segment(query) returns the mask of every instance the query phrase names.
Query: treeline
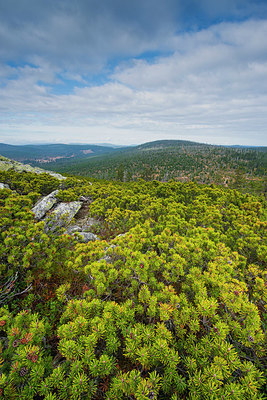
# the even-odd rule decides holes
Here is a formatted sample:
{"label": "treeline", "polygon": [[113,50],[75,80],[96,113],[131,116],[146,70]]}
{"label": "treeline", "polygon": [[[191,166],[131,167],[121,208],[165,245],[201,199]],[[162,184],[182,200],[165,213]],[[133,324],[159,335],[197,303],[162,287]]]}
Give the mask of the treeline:
{"label": "treeline", "polygon": [[[244,399],[264,399],[265,349],[264,345],[266,288],[266,229],[264,200],[241,192],[211,185],[200,185],[196,183],[147,181],[129,182],[93,181],[71,177],[62,182],[46,174],[18,173],[10,170],[0,173],[0,182],[8,184],[12,189],[0,189],[0,217],[1,225],[0,248],[0,306],[1,354],[0,397],[7,399],[43,400],[72,399],[113,400]],[[61,200],[69,201],[76,200],[82,195],[92,199],[88,215],[99,221],[93,228],[101,240],[82,244],[78,233],[72,236],[61,229],[51,232],[44,231],[44,223],[35,220],[31,209],[37,199],[55,189],[59,189],[58,195]]]}

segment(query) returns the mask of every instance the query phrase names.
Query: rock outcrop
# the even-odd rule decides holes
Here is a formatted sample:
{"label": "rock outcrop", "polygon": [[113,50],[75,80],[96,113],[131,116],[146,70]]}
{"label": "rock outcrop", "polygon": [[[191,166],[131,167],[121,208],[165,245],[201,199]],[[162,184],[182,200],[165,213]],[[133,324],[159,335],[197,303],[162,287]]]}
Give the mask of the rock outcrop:
{"label": "rock outcrop", "polygon": [[48,231],[53,231],[61,227],[67,227],[82,206],[82,202],[78,201],[74,201],[67,203],[63,202],[58,204],[55,209],[53,209],[51,213],[45,217],[45,230]]}
{"label": "rock outcrop", "polygon": [[99,240],[99,238],[94,234],[90,232],[77,232],[82,239],[83,242],[86,242]]}
{"label": "rock outcrop", "polygon": [[40,220],[40,219],[44,217],[49,210],[56,204],[58,200],[57,200],[56,196],[58,192],[58,190],[56,190],[54,191],[36,203],[36,204],[32,209],[32,210],[35,215],[36,219]]}
{"label": "rock outcrop", "polygon": [[2,183],[0,183],[0,189],[10,189],[9,185]]}
{"label": "rock outcrop", "polygon": [[90,232],[93,226],[99,224],[99,221],[92,217],[88,217],[90,205],[92,201],[92,198],[81,196],[79,201],[67,202],[60,202],[57,198],[58,190],[55,190],[37,202],[32,209],[36,219],[45,221],[45,232],[52,232],[59,228],[65,228],[67,233],[73,235],[78,232],[80,234],[76,236],[82,241],[85,242],[99,240],[99,238],[94,233]]}
{"label": "rock outcrop", "polygon": [[[89,217],[84,215],[84,213],[83,208],[87,209],[88,205],[83,205],[81,209],[77,215],[76,213],[75,221],[74,219],[73,224],[69,225],[67,229],[67,233],[70,234],[75,235],[73,234],[78,233],[81,240],[84,242],[99,240],[99,239],[96,235],[91,232],[90,231],[92,227],[100,223],[99,222],[99,221],[94,218]],[[83,211],[82,216],[78,214],[82,211]]]}
{"label": "rock outcrop", "polygon": [[[54,231],[58,228],[65,228],[68,234],[72,234],[79,233],[78,237],[84,242],[99,240],[99,238],[93,233],[89,231],[92,227],[100,222],[94,218],[88,217],[90,205],[92,201],[91,197],[81,196],[80,197],[79,201],[68,202],[60,202],[57,198],[58,190],[55,190],[37,202],[32,209],[36,219],[45,221],[45,232]],[[0,171],[3,171],[13,169],[18,172],[32,172],[37,174],[46,173],[60,180],[64,180],[67,178],[59,174],[34,167],[0,156]],[[9,185],[0,182],[0,189],[10,189]],[[90,181],[89,184],[93,184]]]}

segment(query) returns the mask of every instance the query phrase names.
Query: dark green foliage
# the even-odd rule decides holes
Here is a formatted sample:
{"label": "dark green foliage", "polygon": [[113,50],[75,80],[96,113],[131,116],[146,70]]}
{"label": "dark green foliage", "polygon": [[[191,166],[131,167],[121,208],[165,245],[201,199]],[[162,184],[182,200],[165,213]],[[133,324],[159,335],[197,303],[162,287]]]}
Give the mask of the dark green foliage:
{"label": "dark green foliage", "polygon": [[207,145],[183,141],[158,141],[127,149],[117,150],[111,154],[95,157],[81,161],[65,160],[47,164],[40,164],[40,166],[60,172],[105,179],[113,179],[121,181],[136,181],[141,178],[147,180],[168,181],[172,180],[184,182],[193,181],[204,184],[215,184],[257,194],[266,193],[266,169],[267,165],[266,148],[233,148]]}
{"label": "dark green foliage", "polygon": [[59,180],[45,173],[38,175],[34,173],[28,172],[23,172],[19,173],[11,169],[7,171],[0,171],[0,181],[5,183],[9,185],[11,189],[16,191],[21,194],[27,194],[30,192],[38,193],[42,195],[48,194],[59,187]]}
{"label": "dark green foliage", "polygon": [[91,156],[95,156],[97,154],[109,153],[115,150],[111,147],[107,146],[89,145],[61,144],[54,144],[32,145],[11,145],[0,143],[0,154],[6,157],[14,159],[18,161],[30,162],[31,161],[48,162],[57,159],[62,159],[67,160],[70,158],[82,158]]}

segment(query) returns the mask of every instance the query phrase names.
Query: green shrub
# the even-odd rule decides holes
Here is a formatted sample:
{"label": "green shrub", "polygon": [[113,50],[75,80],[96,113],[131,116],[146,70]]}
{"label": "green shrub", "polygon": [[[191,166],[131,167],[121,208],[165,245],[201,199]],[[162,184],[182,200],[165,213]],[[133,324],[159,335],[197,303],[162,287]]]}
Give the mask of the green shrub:
{"label": "green shrub", "polygon": [[101,221],[96,229],[103,240],[82,244],[62,230],[44,233],[44,223],[35,221],[31,208],[38,196],[57,187],[53,181],[45,188],[43,176],[35,177],[37,194],[29,176],[8,172],[4,180],[19,192],[4,189],[0,191],[1,236],[0,241],[0,300],[1,358],[0,395],[6,399],[69,399],[174,400],[182,398],[195,399],[264,399],[264,333],[266,293],[266,272],[264,268],[266,259],[266,223],[264,219],[264,201],[236,191],[190,183],[133,182],[129,183],[94,182],[91,186],[87,181],[70,178],[64,182],[58,197],[65,201],[76,200],[82,195],[91,197],[90,215]]}

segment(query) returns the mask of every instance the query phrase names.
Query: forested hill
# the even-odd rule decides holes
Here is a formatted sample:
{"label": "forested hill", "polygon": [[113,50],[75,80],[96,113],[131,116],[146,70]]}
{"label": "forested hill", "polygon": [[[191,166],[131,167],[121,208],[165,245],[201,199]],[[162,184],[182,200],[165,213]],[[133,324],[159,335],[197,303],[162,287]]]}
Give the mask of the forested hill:
{"label": "forested hill", "polygon": [[174,400],[182,399],[199,400],[244,400],[265,399],[264,375],[266,358],[265,338],[266,320],[266,205],[264,199],[227,188],[190,182],[133,181],[129,182],[109,181],[70,177],[60,180],[54,176],[26,171],[22,168],[17,171],[12,168],[0,172],[0,395],[5,400]]}
{"label": "forested hill", "polygon": [[11,145],[0,143],[0,154],[6,157],[11,158],[17,161],[30,162],[34,161],[42,163],[49,163],[58,159],[74,159],[88,157],[112,152],[115,148],[108,146],[93,145],[67,144],[53,144],[31,145]]}
{"label": "forested hill", "polygon": [[124,181],[135,181],[139,179],[165,181],[173,180],[183,182],[195,181],[199,183],[210,184],[215,184],[259,194],[266,192],[267,152],[267,148],[253,148],[241,147],[235,148],[220,146],[215,146],[185,141],[173,141],[169,140],[151,142],[131,148],[121,149],[104,155],[82,160],[65,160],[47,164],[34,164],[62,173],[93,177],[99,179],[110,179]]}
{"label": "forested hill", "polygon": [[[136,150],[155,150],[166,149],[171,147],[190,146],[204,146],[206,145],[201,143],[183,140],[156,140],[158,141],[149,142],[136,146]],[[211,145],[207,145],[205,146],[210,146]]]}

